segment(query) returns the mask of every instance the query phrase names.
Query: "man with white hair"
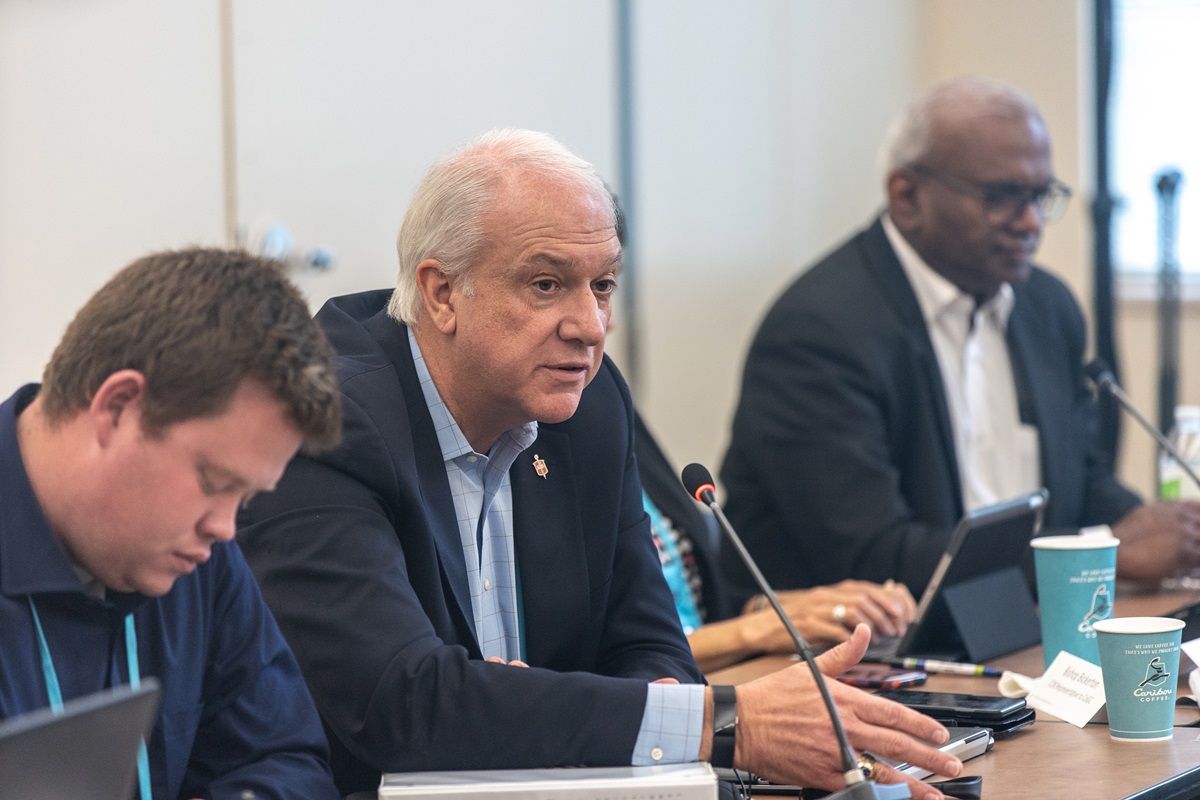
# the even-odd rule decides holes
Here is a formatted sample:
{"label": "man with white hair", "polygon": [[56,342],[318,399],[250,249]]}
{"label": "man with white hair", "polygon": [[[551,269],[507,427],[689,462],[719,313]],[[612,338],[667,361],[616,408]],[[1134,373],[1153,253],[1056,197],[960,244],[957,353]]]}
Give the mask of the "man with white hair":
{"label": "man with white hair", "polygon": [[[495,130],[436,164],[416,190],[400,230],[398,287],[333,299],[316,315],[336,348],[346,418],[343,447],[327,456],[295,459],[272,497],[251,503],[238,537],[308,681],[330,734],[335,776],[343,793],[375,787],[381,771],[656,764],[701,759],[753,769],[776,780],[837,789],[842,779],[831,727],[808,672],[802,665],[740,687],[706,688],[689,651],[652,542],[634,455],[633,412],[628,388],[603,350],[621,260],[613,201],[591,166],[544,134]],[[962,769],[959,761],[915,740],[946,741],[942,726],[905,708],[835,682],[833,688],[855,745],[950,776]],[[862,657],[870,632],[862,625],[849,642],[823,656],[822,668],[837,675]],[[919,798],[941,794],[879,763],[879,780],[908,780]]]}
{"label": "man with white hair", "polygon": [[[721,473],[728,496],[726,511],[776,586],[802,587],[849,578],[902,581],[919,597],[963,512],[1048,487],[1045,524],[1061,533],[1106,523],[1120,539],[1118,576],[1151,580],[1200,562],[1200,505],[1180,501],[1146,505],[1116,480],[1095,444],[1095,407],[1082,370],[1086,339],[1083,316],[1065,284],[1031,262],[1045,225],[1059,218],[1071,194],[1054,176],[1047,125],[1031,101],[1010,86],[978,78],[958,78],[936,86],[907,109],[893,126],[886,149],[886,212],[798,278],[769,311],[749,351],[732,439]],[[725,552],[722,565],[744,595],[755,590],[734,554]]]}

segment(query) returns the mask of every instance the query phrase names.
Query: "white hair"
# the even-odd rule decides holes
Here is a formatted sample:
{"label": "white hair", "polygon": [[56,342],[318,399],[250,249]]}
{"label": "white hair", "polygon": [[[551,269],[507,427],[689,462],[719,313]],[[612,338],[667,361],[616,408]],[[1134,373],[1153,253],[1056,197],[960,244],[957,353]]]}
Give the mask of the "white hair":
{"label": "white hair", "polygon": [[1041,114],[1030,98],[1016,88],[995,80],[973,76],[960,76],[937,84],[910,103],[890,125],[880,155],[885,176],[902,167],[922,161],[929,153],[932,143],[934,123],[949,108],[960,114],[981,114],[1017,110],[1042,121]]}
{"label": "white hair", "polygon": [[465,293],[472,292],[470,273],[486,244],[483,221],[499,191],[506,185],[505,179],[516,174],[531,174],[549,177],[559,184],[576,187],[607,205],[616,221],[614,201],[592,164],[580,158],[548,134],[521,129],[496,129],[481,135],[434,164],[418,186],[408,206],[397,237],[399,265],[396,287],[388,305],[388,315],[411,326],[420,319],[424,302],[416,282],[416,267],[427,259],[437,259],[447,275],[457,277]]}

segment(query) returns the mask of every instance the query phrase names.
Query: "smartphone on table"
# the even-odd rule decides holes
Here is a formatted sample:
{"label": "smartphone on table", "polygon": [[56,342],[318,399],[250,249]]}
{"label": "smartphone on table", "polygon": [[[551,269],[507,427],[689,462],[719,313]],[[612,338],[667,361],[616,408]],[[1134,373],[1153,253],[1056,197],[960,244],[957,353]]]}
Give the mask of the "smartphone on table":
{"label": "smartphone on table", "polygon": [[928,677],[926,672],[918,670],[912,670],[876,665],[859,664],[852,667],[840,676],[838,680],[849,685],[861,688],[895,689],[907,686],[914,686],[924,684]]}
{"label": "smartphone on table", "polygon": [[946,718],[979,720],[979,724],[988,720],[1000,720],[1026,709],[1026,702],[1024,698],[1011,698],[952,693],[917,691],[907,691],[897,692],[885,691],[877,694],[937,718]]}

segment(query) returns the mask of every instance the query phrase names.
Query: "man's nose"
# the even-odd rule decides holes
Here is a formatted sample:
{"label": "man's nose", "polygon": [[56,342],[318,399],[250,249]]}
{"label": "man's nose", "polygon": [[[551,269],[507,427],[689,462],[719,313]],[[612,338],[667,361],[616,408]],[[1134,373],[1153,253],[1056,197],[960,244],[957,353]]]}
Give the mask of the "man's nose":
{"label": "man's nose", "polygon": [[559,328],[564,339],[578,340],[589,346],[594,346],[603,344],[609,320],[608,306],[603,304],[590,290],[574,299]]}
{"label": "man's nose", "polygon": [[239,504],[237,497],[228,501],[219,503],[208,511],[202,520],[198,531],[203,535],[222,542],[232,541],[236,533],[236,516]]}
{"label": "man's nose", "polygon": [[1030,198],[1022,205],[1020,212],[1010,223],[1010,228],[1023,234],[1039,235],[1045,225],[1044,213],[1040,204],[1036,199]]}

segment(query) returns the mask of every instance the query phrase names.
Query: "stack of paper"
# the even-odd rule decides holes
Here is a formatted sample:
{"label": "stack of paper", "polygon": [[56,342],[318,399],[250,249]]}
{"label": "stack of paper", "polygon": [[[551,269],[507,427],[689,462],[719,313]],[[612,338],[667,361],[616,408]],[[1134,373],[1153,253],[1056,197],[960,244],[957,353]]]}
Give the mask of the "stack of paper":
{"label": "stack of paper", "polygon": [[470,798],[483,797],[492,800],[714,800],[717,796],[717,777],[707,762],[686,764],[637,767],[459,771],[384,774],[378,793],[380,800],[391,798]]}

